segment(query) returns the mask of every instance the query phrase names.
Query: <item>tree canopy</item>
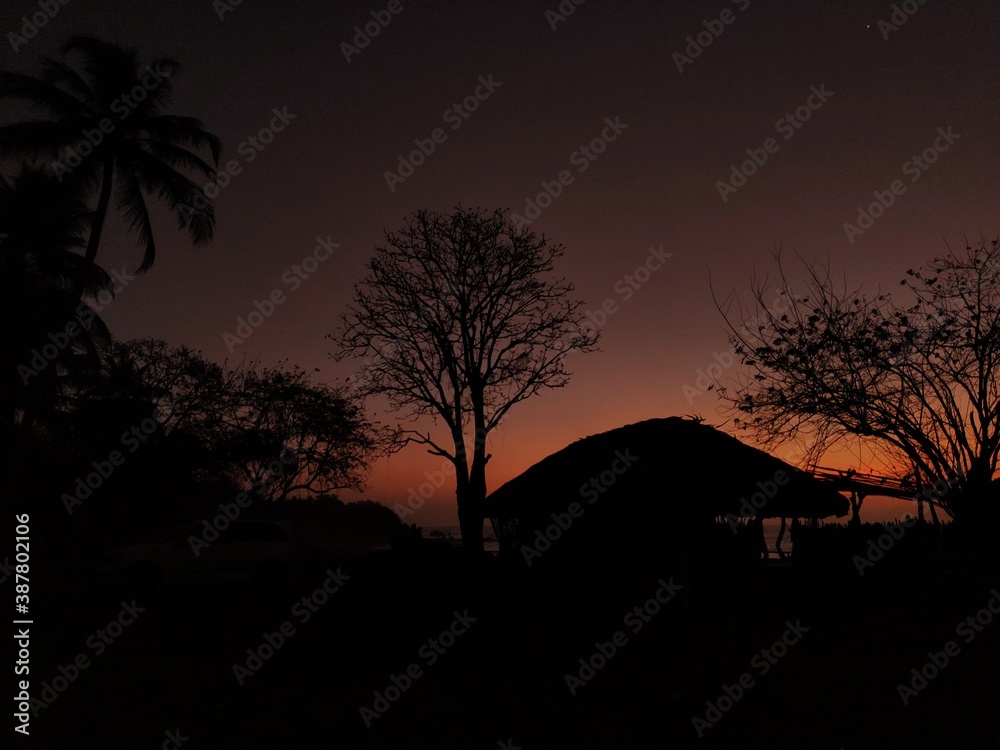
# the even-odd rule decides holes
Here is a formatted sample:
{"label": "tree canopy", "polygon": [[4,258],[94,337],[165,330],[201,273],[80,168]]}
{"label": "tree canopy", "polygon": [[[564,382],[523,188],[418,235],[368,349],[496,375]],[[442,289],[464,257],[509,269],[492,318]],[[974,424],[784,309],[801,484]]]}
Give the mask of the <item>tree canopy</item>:
{"label": "tree canopy", "polygon": [[955,519],[996,512],[992,484],[1000,455],[1000,247],[997,240],[982,239],[959,250],[949,249],[922,268],[907,270],[898,295],[880,291],[871,293],[836,282],[827,268],[807,266],[801,293],[794,293],[780,255],[776,256],[780,295],[788,301],[781,312],[767,305],[766,279],[754,279],[750,309],[736,307],[731,298],[724,309],[733,347],[750,373],[720,389],[740,425],[768,443],[800,439],[822,449],[853,439],[879,452],[902,473],[909,473],[919,487],[946,480],[957,487],[943,502]]}
{"label": "tree canopy", "polygon": [[580,301],[572,299],[573,285],[553,274],[555,261],[565,253],[563,247],[514,224],[502,210],[457,209],[449,214],[420,210],[407,219],[397,232],[389,232],[368,263],[366,277],[356,285],[354,302],[342,318],[344,327],[332,337],[339,347],[334,356],[362,359],[362,369],[354,391],[363,396],[382,395],[407,419],[430,415],[445,425],[451,445],[423,431],[404,430],[405,439],[428,446],[429,452],[451,461],[456,468],[458,506],[463,538],[471,547],[482,547],[482,503],[486,495],[486,438],[504,419],[513,406],[546,389],[564,387],[570,378],[564,360],[569,352],[593,350],[599,334],[584,325]]}
{"label": "tree canopy", "polygon": [[313,382],[302,368],[282,365],[267,367],[244,361],[236,365],[211,363],[185,347],[171,348],[161,341],[146,339],[116,344],[115,369],[126,375],[116,378],[131,384],[121,390],[141,394],[160,414],[165,435],[183,436],[197,445],[199,458],[189,458],[204,477],[220,476],[270,499],[283,499],[296,494],[318,494],[347,488],[360,489],[370,461],[392,445],[384,429],[367,420],[358,404],[327,385]]}
{"label": "tree canopy", "polygon": [[[156,245],[146,196],[163,201],[195,245],[211,242],[215,223],[214,209],[202,186],[190,178],[191,173],[204,181],[213,179],[221,151],[220,139],[205,130],[197,118],[167,114],[179,62],[163,56],[142,64],[135,50],[114,45],[93,37],[77,36],[64,43],[59,59],[42,58],[39,77],[8,71],[0,71],[0,99],[24,102],[44,117],[0,125],[0,156],[21,158],[49,170],[55,179],[75,188],[81,195],[98,194],[84,254],[87,261],[95,262],[112,197],[144,251],[139,270],[146,271],[155,261]],[[195,212],[181,211],[182,204],[191,202],[196,195],[205,209]],[[196,152],[205,148],[211,153],[211,165]]]}

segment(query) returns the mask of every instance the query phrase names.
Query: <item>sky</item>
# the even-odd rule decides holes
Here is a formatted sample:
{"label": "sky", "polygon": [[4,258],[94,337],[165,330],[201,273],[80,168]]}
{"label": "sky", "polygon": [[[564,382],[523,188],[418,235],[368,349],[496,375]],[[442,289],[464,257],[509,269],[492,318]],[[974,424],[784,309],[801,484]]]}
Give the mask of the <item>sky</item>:
{"label": "sky", "polygon": [[[171,113],[196,116],[224,141],[223,163],[236,165],[217,198],[216,240],[208,247],[192,248],[163,211],[154,209],[159,251],[153,270],[129,282],[103,314],[116,338],[154,337],[200,350],[208,357],[296,363],[332,385],[356,373],[356,363],[331,360],[333,333],[376,244],[416,209],[451,210],[455,205],[505,208],[529,218],[528,201],[551,187],[530,227],[567,248],[557,268],[595,314],[610,300],[599,352],[570,357],[571,384],[517,406],[491,438],[488,482],[492,489],[575,439],[650,417],[696,414],[723,425],[715,393],[697,393],[699,372],[726,355],[728,338],[712,294],[747,293],[751,274],[766,271],[776,246],[828,264],[852,283],[887,287],[952,243],[1000,232],[997,181],[1000,82],[994,62],[1000,5],[981,2],[848,2],[813,0],[674,2],[643,0],[503,3],[498,1],[349,3],[182,0],[168,2],[68,0],[29,40],[22,27],[40,7],[34,2],[11,0],[4,5],[0,67],[30,73],[70,35],[87,34],[136,47],[146,60],[163,54],[181,61]],[[393,504],[424,482],[441,483],[411,522],[429,526],[455,523],[453,486],[440,475],[443,461],[414,446],[374,465],[362,496]],[[113,222],[102,255],[107,267],[133,272],[140,253]],[[225,337],[277,288],[286,298],[243,344]],[[860,232],[857,213],[898,182],[892,204]],[[328,260],[302,265],[321,241],[338,244]],[[384,404],[372,402],[373,417],[395,423]],[[877,513],[893,513],[898,504],[870,502]],[[421,142],[430,155],[408,159]],[[401,159],[421,163],[400,172]]]}

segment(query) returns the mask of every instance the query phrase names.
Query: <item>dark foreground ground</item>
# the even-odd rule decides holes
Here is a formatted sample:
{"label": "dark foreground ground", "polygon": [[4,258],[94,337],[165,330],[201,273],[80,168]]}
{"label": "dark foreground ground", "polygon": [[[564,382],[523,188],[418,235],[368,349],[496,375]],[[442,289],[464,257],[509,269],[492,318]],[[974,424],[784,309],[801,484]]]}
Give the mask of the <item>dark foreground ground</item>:
{"label": "dark foreground ground", "polygon": [[[337,556],[316,560],[309,580],[269,596],[253,590],[165,591],[136,601],[144,610],[109,643],[95,634],[119,615],[124,592],[91,590],[81,571],[39,571],[32,588],[50,595],[34,609],[32,678],[35,696],[81,653],[90,661],[32,721],[32,748],[93,750],[156,748],[524,748],[1000,748],[1000,616],[977,627],[962,622],[987,606],[1000,582],[1000,568],[980,557],[961,554],[905,556],[901,545],[861,577],[846,558],[835,566],[795,565],[692,578],[687,572],[654,566],[573,575],[535,569],[517,574],[492,561],[474,564],[460,553],[443,548]],[[896,687],[954,640],[950,662],[904,705]],[[616,654],[572,695],[565,680],[620,630]],[[286,621],[294,632],[240,685],[234,672]],[[327,568],[350,576],[315,613],[295,604],[325,582]],[[625,616],[651,598],[670,577],[685,588],[655,614]],[[430,643],[466,612],[474,619],[448,648]],[[698,735],[692,721],[728,695],[735,699]],[[385,694],[395,675],[405,689],[375,707],[375,691]],[[788,632],[788,622],[797,628],[787,649],[772,646]],[[362,707],[386,709],[366,728]]]}

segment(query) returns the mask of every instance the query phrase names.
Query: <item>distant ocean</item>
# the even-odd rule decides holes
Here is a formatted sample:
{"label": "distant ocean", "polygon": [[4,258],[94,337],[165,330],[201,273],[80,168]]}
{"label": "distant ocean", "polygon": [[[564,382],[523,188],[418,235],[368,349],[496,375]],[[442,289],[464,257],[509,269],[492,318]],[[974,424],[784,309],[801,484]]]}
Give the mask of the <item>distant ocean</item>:
{"label": "distant ocean", "polygon": [[[423,539],[437,539],[439,534],[443,535],[445,538],[460,542],[462,537],[460,527],[456,526],[427,526],[422,527]],[[493,536],[491,524],[487,523],[484,527],[484,533],[486,536],[484,543],[484,551],[495,553],[499,551],[498,543]]]}
{"label": "distant ocean", "polygon": [[[461,542],[461,532],[459,526],[427,526],[422,528],[424,539],[437,539],[439,534],[443,537],[457,542]],[[776,555],[777,538],[780,530],[780,519],[764,519],[764,538],[772,556]],[[491,526],[488,522],[484,528],[486,536],[484,547],[487,552],[497,552],[499,548],[497,541],[493,538]],[[790,529],[791,523],[789,522],[782,545],[782,549],[786,554],[792,551],[793,547],[790,536]]]}

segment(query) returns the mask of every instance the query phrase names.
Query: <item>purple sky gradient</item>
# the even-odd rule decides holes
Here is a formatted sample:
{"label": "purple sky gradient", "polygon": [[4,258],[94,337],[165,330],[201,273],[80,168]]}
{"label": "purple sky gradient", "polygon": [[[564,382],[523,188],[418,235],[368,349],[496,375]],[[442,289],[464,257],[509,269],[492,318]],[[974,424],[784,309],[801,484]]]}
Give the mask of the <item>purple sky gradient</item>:
{"label": "purple sky gradient", "polygon": [[[589,0],[553,30],[544,13],[559,3],[402,3],[403,10],[348,64],[340,48],[381,4],[246,1],[220,19],[210,0],[71,2],[15,54],[5,42],[0,67],[29,72],[71,34],[84,33],[136,46],[145,58],[166,54],[182,61],[173,113],[198,116],[225,142],[224,160],[237,159],[242,170],[217,197],[217,240],[208,248],[193,249],[158,210],[158,256],[153,271],[133,281],[105,313],[118,338],[152,336],[200,349],[212,360],[233,356],[299,363],[330,383],[353,373],[352,363],[333,363],[325,335],[334,330],[375,243],[418,207],[446,210],[457,204],[524,211],[525,199],[568,168],[574,179],[532,225],[568,249],[560,268],[594,311],[609,297],[619,308],[606,322],[600,353],[573,357],[571,385],[519,406],[492,439],[491,489],[574,439],[648,417],[697,413],[719,423],[713,393],[688,401],[682,392],[728,343],[710,291],[746,290],[752,269],[764,270],[778,244],[829,264],[853,283],[894,286],[903,273],[967,234],[995,236],[1000,229],[997,182],[1000,82],[995,61],[1000,5],[978,2],[928,2],[885,40],[877,25],[892,14],[891,4],[797,0],[705,3]],[[414,447],[374,467],[366,495],[391,504],[441,466],[439,460]],[[222,337],[277,287],[288,300],[231,356]],[[898,178],[907,190],[872,228],[849,243],[842,226]],[[383,174],[440,126],[447,136],[413,175],[390,191]],[[716,184],[772,136],[778,150],[724,203]],[[727,8],[735,20],[681,73],[672,56]],[[581,173],[570,156],[616,117],[629,126]],[[282,275],[311,254],[319,236],[341,247],[293,292]],[[949,127],[960,136],[915,183],[903,167]],[[626,300],[615,286],[660,246],[673,256]],[[490,75],[500,84],[456,130],[444,114]],[[295,116],[251,162],[239,145],[271,121],[275,107]],[[454,492],[446,484],[412,520],[427,526],[453,521]],[[134,270],[141,256],[114,225],[103,255],[108,266]],[[776,122],[806,103],[814,86],[834,93],[796,130],[776,129]],[[13,0],[4,6],[2,31],[17,31],[36,3]]]}

